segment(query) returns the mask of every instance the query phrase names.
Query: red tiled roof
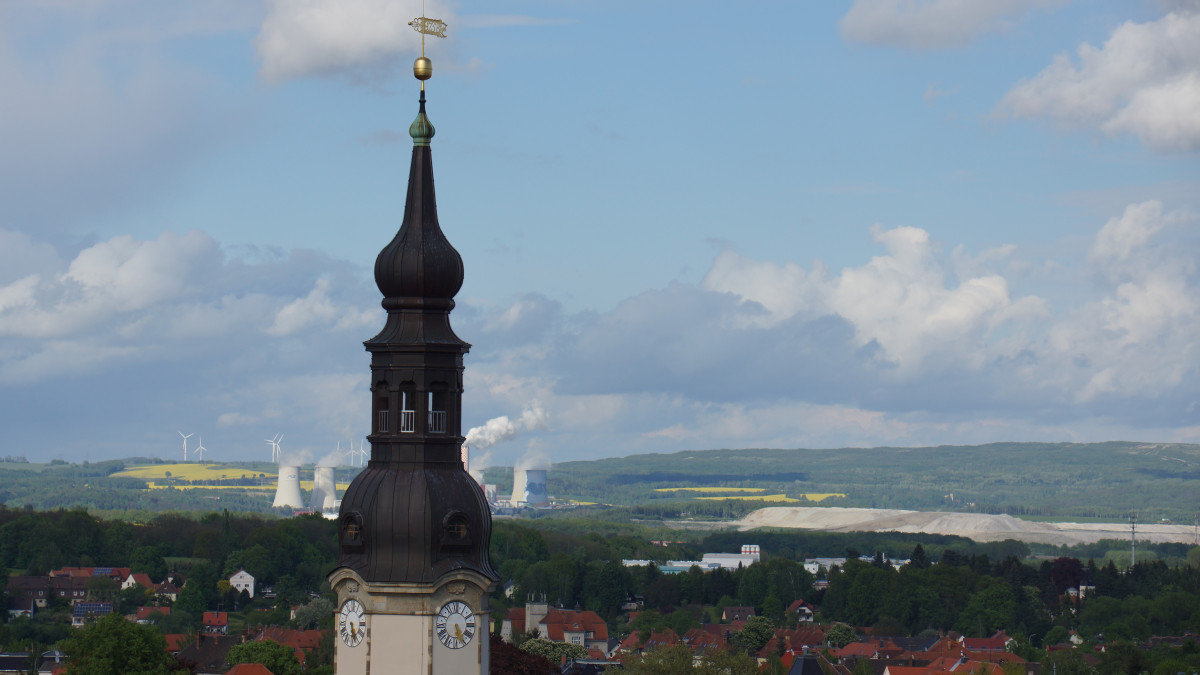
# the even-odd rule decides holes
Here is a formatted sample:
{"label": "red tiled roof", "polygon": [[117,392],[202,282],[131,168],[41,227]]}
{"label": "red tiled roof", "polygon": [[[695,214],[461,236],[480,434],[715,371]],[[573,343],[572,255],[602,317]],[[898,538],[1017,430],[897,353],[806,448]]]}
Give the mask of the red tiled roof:
{"label": "red tiled roof", "polygon": [[270,640],[285,646],[292,648],[299,662],[303,665],[308,651],[314,648],[319,644],[322,634],[322,630],[298,630],[274,626],[269,626],[261,629],[255,640]]}
{"label": "red tiled roof", "polygon": [[510,608],[507,612],[504,618],[511,623],[513,635],[523,635],[526,631],[525,625],[526,611],[524,607],[518,607],[516,608]]}
{"label": "red tiled roof", "polygon": [[979,638],[968,638],[964,637],[961,644],[966,649],[976,651],[988,650],[989,651],[1004,650],[1007,640],[1005,637]]}
{"label": "red tiled roof", "polygon": [[225,675],[273,675],[275,674],[262,664],[252,663],[241,663],[228,670]]}
{"label": "red tiled roof", "polygon": [[564,641],[564,632],[588,632],[592,633],[588,640],[608,640],[607,623],[593,611],[587,610],[575,610],[553,609],[539,622],[539,626],[545,625],[548,639],[555,641]]}
{"label": "red tiled roof", "polygon": [[166,607],[149,606],[145,607],[138,607],[136,617],[138,621],[147,619],[152,615],[157,614],[170,615],[171,611],[171,607]]}
{"label": "red tiled roof", "polygon": [[883,675],[925,675],[931,670],[927,667],[916,667],[887,665]]}
{"label": "red tiled roof", "polygon": [[807,606],[811,611],[812,607],[802,599],[800,600],[796,600],[789,605],[785,612],[785,613],[789,613],[798,612],[802,608]]}
{"label": "red tiled roof", "polygon": [[207,611],[203,613],[202,622],[204,626],[228,626],[228,614],[225,612],[211,612]]}
{"label": "red tiled roof", "polygon": [[182,648],[185,643],[191,636],[187,634],[165,634],[164,637],[167,647],[167,651],[172,652],[177,652]]}
{"label": "red tiled roof", "polygon": [[877,644],[873,642],[852,642],[844,646],[837,652],[839,657],[873,657],[878,650]]}
{"label": "red tiled roof", "polygon": [[147,574],[143,573],[136,573],[131,575],[136,583],[144,588],[151,589],[155,586]]}

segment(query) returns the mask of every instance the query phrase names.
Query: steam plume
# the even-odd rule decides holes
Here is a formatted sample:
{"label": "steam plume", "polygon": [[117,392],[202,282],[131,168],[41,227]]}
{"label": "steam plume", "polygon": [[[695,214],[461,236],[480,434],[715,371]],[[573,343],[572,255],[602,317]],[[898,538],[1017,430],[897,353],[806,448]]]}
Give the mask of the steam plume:
{"label": "steam plume", "polygon": [[[500,416],[487,421],[484,425],[472,428],[466,433],[466,443],[471,446],[473,450],[484,450],[498,443],[511,440],[517,436],[520,431],[545,428],[547,420],[547,414],[538,401],[534,400],[525,410],[517,420],[512,420],[507,416]],[[485,467],[491,453],[485,453],[479,460]],[[472,464],[477,461],[473,457]]]}

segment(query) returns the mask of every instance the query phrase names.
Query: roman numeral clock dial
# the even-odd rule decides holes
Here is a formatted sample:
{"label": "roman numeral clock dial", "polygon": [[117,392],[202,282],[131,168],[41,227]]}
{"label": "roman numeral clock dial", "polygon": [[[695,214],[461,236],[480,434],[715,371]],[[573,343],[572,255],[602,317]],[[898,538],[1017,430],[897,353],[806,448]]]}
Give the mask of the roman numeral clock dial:
{"label": "roman numeral clock dial", "polygon": [[350,647],[354,647],[361,643],[365,636],[365,609],[358,600],[352,598],[344,602],[338,614],[338,632],[343,642]]}
{"label": "roman numeral clock dial", "polygon": [[459,601],[452,601],[445,604],[439,612],[435,621],[435,629],[438,639],[447,647],[451,649],[459,649],[469,644],[476,631],[476,619],[471,609],[466,603]]}

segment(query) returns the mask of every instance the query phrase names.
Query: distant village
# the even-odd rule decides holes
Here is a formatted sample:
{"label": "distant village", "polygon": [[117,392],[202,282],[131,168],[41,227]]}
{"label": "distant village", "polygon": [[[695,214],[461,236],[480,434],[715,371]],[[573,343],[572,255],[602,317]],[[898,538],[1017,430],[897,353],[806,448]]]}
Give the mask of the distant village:
{"label": "distant village", "polygon": [[[757,544],[743,544],[736,553],[708,552],[693,560],[621,559],[618,566],[632,583],[609,618],[576,599],[572,606],[522,587],[522,582],[510,578],[493,595],[500,609],[492,615],[493,672],[548,672],[563,673],[640,672],[641,665],[670,654],[689,659],[697,668],[718,656],[742,659],[727,662],[727,672],[794,673],[808,675],[936,675],[947,672],[992,675],[1038,674],[1049,664],[1103,673],[1109,650],[1126,642],[1065,627],[1080,624],[1081,612],[1099,591],[1093,578],[1128,581],[1130,575],[1062,559],[1043,565],[1048,580],[1063,586],[1051,606],[1043,604],[1045,633],[1032,635],[1028,626],[994,626],[1001,613],[977,621],[985,632],[927,628],[915,634],[885,617],[891,590],[881,591],[877,581],[953,575],[966,587],[977,586],[1001,566],[951,554],[934,563],[919,550],[913,560],[870,556],[815,558],[797,562],[765,557]],[[334,605],[316,588],[282,597],[243,568],[219,580],[169,573],[159,580],[130,567],[66,566],[38,575],[12,575],[7,581],[7,631],[55,615],[73,634],[105,620],[141,626],[161,634],[165,651],[183,672],[241,675],[274,671],[247,669],[227,659],[240,644],[272,642],[293,657],[297,672],[330,672],[328,618]],[[0,655],[0,673],[66,673],[71,656],[54,646],[35,652],[9,649]],[[1154,634],[1134,642],[1141,649],[1195,649],[1196,600],[1192,594],[1176,634]],[[847,617],[845,604],[874,611],[872,626],[830,619]],[[200,610],[194,630],[173,632],[172,614]],[[977,603],[969,588],[941,589],[933,593],[953,592],[968,612]],[[797,597],[781,596],[781,575],[805,580],[805,587],[790,587]],[[1023,573],[1035,584],[1036,567],[1010,562],[1004,574]],[[511,665],[538,654],[545,671]],[[1195,579],[1195,569],[1177,570],[1179,578]],[[653,541],[650,546],[671,546],[673,542]],[[994,593],[1000,605],[1011,600]],[[1021,612],[1009,607],[1010,618]]]}

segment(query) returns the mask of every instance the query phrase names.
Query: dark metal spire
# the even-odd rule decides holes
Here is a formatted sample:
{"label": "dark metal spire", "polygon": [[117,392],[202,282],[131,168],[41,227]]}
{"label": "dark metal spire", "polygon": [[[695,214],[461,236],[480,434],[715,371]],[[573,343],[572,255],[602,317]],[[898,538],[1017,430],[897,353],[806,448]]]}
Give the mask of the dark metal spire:
{"label": "dark metal spire", "polygon": [[352,569],[368,582],[431,583],[447,572],[466,569],[496,581],[488,555],[492,517],[481,487],[466,472],[460,459],[463,357],[471,347],[451,329],[449,315],[464,278],[462,258],[445,236],[438,224],[430,144],[435,131],[425,112],[425,95],[422,89],[419,112],[409,131],[414,143],[404,216],[400,230],[376,258],[375,275],[388,314],[383,331],[363,344],[371,355],[372,426],[370,462],[344,494],[339,521],[340,566]]}

